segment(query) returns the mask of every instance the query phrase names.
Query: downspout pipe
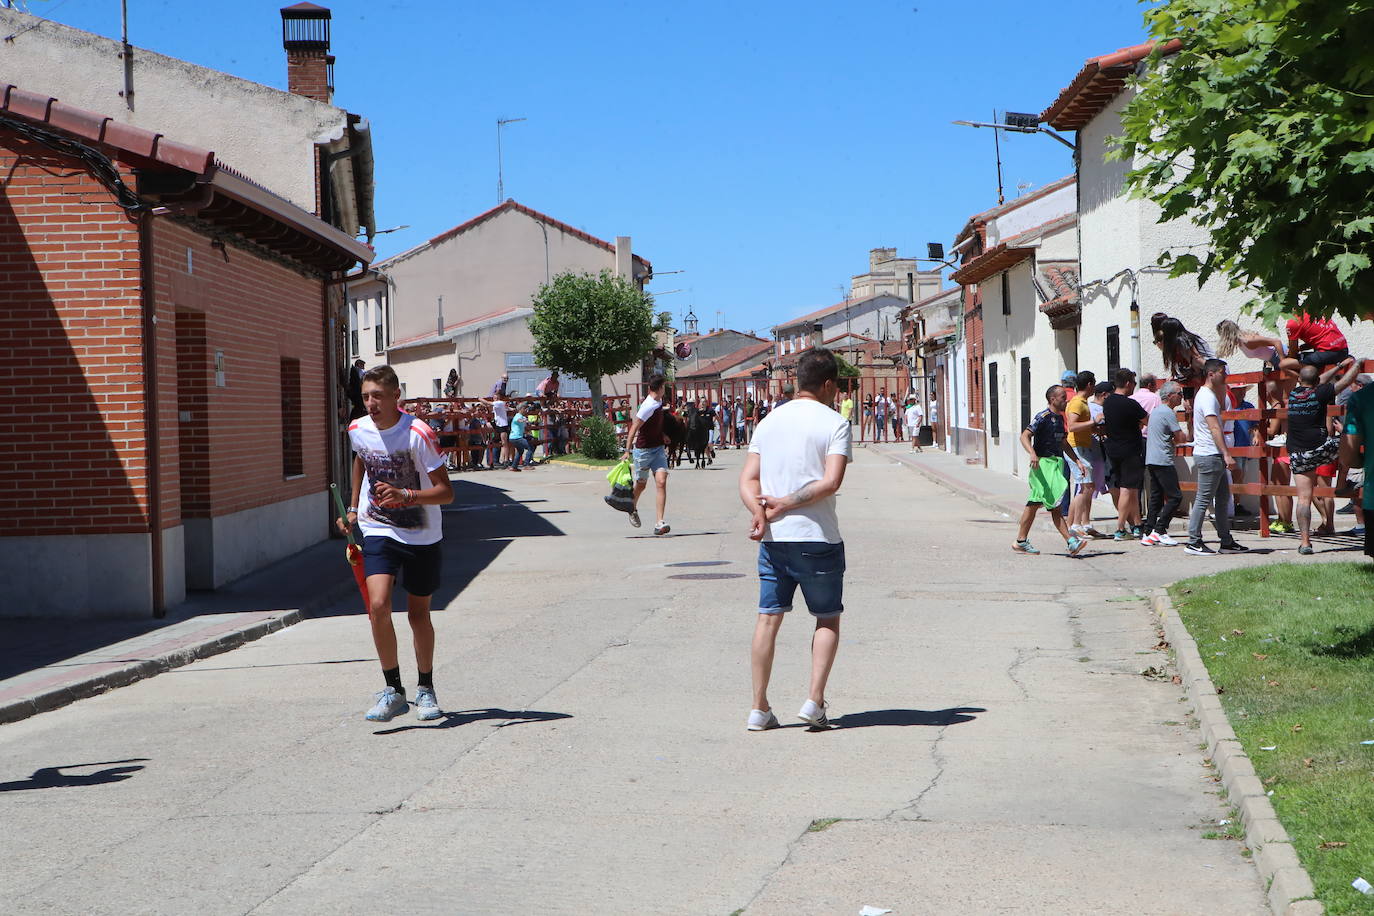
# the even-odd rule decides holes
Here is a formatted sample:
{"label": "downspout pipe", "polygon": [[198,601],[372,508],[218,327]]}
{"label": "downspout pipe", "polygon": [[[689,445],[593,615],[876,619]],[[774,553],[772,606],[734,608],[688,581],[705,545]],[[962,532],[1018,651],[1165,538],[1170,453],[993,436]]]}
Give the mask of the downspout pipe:
{"label": "downspout pipe", "polygon": [[165,591],[165,560],[161,521],[162,486],[160,460],[160,435],[157,366],[157,326],[156,299],[154,283],[153,240],[154,213],[144,209],[139,215],[139,256],[140,260],[142,363],[144,398],[143,416],[150,547],[152,614],[154,618],[164,618],[167,613]]}

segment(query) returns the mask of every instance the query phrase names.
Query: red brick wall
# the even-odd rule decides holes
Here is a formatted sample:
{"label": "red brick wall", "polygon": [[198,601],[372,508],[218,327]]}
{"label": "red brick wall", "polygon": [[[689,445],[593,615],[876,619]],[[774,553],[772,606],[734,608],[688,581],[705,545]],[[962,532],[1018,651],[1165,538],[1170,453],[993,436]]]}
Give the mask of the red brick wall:
{"label": "red brick wall", "polygon": [[328,82],[328,67],[326,52],[287,51],[288,91],[327,103],[331,102]]}
{"label": "red brick wall", "polygon": [[[205,436],[199,455],[177,462],[205,480],[187,482],[188,512],[203,513],[206,501],[202,492],[208,482],[208,514],[217,516],[319,492],[327,487],[326,417],[327,403],[322,281],[305,277],[290,268],[227,242],[222,250],[211,247],[212,239],[181,223],[159,219],[154,234],[155,289],[171,359],[162,388],[169,403],[169,430],[177,430],[177,410],[189,410],[198,429],[186,431],[188,446]],[[280,377],[282,356],[300,360],[302,420],[301,437],[305,474],[297,479],[283,480]],[[186,314],[205,341],[199,368],[191,353],[178,365],[175,314]],[[224,352],[225,387],[215,385],[214,352]],[[177,376],[191,385],[185,406],[177,402]],[[191,250],[191,270],[187,271],[187,249]]]}
{"label": "red brick wall", "polygon": [[4,468],[6,516],[15,533],[42,535],[81,533],[101,534],[146,531],[146,494],[140,330],[141,315],[137,225],[113,201],[112,195],[75,161],[0,130],[0,271],[0,383],[8,395],[0,401],[0,468]]}
{"label": "red brick wall", "polygon": [[[9,396],[0,401],[0,468],[4,468],[7,516],[23,533],[38,535],[135,533],[148,530],[138,223],[113,203],[113,197],[79,162],[0,130],[0,312],[0,381]],[[166,217],[152,218],[156,295],[162,527],[175,526],[186,516],[221,515],[321,491],[327,486],[326,415],[322,282],[228,243],[223,251],[211,247],[212,239]],[[280,359],[284,356],[300,360],[304,476],[284,481],[281,452]],[[225,351],[228,386],[215,387],[213,353]],[[178,311],[204,342],[177,341]],[[193,419],[183,431],[178,411],[189,410]],[[180,403],[179,381],[186,383],[185,404]],[[187,249],[192,250],[192,271],[187,273]]]}

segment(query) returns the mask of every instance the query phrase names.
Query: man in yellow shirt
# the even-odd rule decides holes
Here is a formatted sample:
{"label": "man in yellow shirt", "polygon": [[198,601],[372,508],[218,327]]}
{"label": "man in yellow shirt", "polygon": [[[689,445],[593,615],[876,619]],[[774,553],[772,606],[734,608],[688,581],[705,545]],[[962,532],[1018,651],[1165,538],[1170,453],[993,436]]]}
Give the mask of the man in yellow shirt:
{"label": "man in yellow shirt", "polygon": [[1070,484],[1072,491],[1068,522],[1071,535],[1086,537],[1097,534],[1092,530],[1091,511],[1094,488],[1094,465],[1104,459],[1094,439],[1095,426],[1088,403],[1096,383],[1095,375],[1090,371],[1082,371],[1075,376],[1074,394],[1067,404],[1064,415],[1068,441],[1086,469],[1085,474],[1076,463],[1070,463]]}
{"label": "man in yellow shirt", "polygon": [[839,412],[842,418],[848,422],[852,422],[851,417],[855,406],[850,393],[846,391],[840,406]]}

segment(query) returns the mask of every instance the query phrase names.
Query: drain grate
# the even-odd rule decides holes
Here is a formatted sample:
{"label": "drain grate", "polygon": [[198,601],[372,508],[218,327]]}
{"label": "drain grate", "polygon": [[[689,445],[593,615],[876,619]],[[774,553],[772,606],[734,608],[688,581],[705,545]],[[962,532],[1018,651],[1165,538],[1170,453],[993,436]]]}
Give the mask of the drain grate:
{"label": "drain grate", "polygon": [[687,573],[683,574],[677,574],[668,576],[669,579],[682,580],[716,580],[740,578],[745,577],[745,574],[735,573]]}
{"label": "drain grate", "polygon": [[664,564],[668,568],[688,567],[700,567],[730,565],[730,561],[688,561]]}

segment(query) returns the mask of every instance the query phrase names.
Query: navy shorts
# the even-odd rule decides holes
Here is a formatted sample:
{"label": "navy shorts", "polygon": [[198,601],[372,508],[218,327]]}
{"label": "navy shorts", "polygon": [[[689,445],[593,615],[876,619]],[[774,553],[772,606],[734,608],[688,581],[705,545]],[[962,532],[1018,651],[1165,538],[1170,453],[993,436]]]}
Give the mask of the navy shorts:
{"label": "navy shorts", "polygon": [[386,536],[366,536],[363,540],[364,572],[366,576],[388,575],[397,577],[405,591],[411,595],[422,597],[432,595],[440,584],[441,556],[440,542],[423,545],[406,544]]}
{"label": "navy shorts", "polygon": [[1313,350],[1303,351],[1298,354],[1298,360],[1301,365],[1309,365],[1320,368],[1336,365],[1341,362],[1349,356],[1348,348],[1338,350]]}
{"label": "navy shorts", "polygon": [[846,569],[844,543],[806,542],[764,542],[760,544],[758,559],[760,585],[759,614],[780,614],[791,610],[796,589],[800,586],[808,611],[817,618],[831,618],[843,613],[842,593],[844,573]]}

